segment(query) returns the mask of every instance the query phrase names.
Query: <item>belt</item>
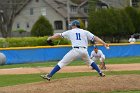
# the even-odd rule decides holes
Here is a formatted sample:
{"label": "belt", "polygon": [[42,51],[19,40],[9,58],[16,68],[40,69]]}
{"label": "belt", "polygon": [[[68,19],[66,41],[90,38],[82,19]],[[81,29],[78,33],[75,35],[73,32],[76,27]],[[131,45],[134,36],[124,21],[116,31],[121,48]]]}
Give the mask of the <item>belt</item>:
{"label": "belt", "polygon": [[81,48],[85,48],[83,49],[87,48],[83,46],[75,46],[72,48],[79,48],[77,49]]}

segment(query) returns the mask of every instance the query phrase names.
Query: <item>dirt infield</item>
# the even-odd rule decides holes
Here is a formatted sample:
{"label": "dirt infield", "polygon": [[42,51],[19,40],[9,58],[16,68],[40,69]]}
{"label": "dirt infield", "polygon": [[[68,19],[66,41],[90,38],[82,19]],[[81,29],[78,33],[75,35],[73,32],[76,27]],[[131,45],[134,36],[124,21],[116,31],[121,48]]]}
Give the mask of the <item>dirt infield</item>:
{"label": "dirt infield", "polygon": [[92,76],[78,77],[74,78],[70,78],[54,80],[49,82],[46,81],[42,82],[34,83],[30,84],[26,84],[14,86],[4,87],[0,88],[0,93],[81,93],[98,92],[105,92],[121,90],[140,90],[140,75],[115,75],[113,76],[102,77]]}
{"label": "dirt infield", "polygon": [[[50,72],[50,70],[54,67],[35,67],[33,68],[19,68],[5,69],[0,69],[0,74],[24,74],[39,73],[46,73]],[[134,70],[140,70],[140,64],[136,63],[137,64],[114,64],[116,65],[110,64],[106,65],[107,67],[108,68],[104,71],[119,71]],[[67,66],[65,67],[59,71],[59,73],[68,72],[93,72],[93,70],[91,70],[91,68],[87,66]]]}
{"label": "dirt infield", "polygon": [[[53,80],[49,82],[48,81],[44,81],[36,83],[29,84],[25,84],[13,86],[4,87],[0,87],[0,93],[80,93],[99,92],[105,92],[121,90],[140,90],[140,75],[115,75],[111,76],[102,77],[94,76],[87,76],[72,78],[67,78],[63,79]],[[38,73],[42,73],[42,71],[47,73],[48,72],[53,68],[51,67],[47,67],[43,68],[37,67],[39,68],[22,68],[4,69],[0,69],[0,74],[25,74]],[[136,70],[140,70],[140,64],[117,64],[115,65],[107,65],[107,70],[104,71],[117,71]],[[68,72],[92,72],[93,70],[87,66],[67,66],[60,70],[59,73]]]}

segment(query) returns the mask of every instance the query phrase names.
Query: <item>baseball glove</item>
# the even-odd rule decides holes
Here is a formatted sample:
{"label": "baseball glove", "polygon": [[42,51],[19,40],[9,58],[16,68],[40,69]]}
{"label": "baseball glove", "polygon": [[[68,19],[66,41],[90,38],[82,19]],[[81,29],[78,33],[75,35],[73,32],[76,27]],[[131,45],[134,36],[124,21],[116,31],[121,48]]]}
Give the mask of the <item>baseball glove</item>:
{"label": "baseball glove", "polygon": [[52,40],[47,40],[47,44],[53,46],[54,46],[54,44]]}
{"label": "baseball glove", "polygon": [[95,45],[95,40],[91,40],[90,43],[93,45]]}
{"label": "baseball glove", "polygon": [[101,62],[99,66],[101,70],[102,68],[103,70],[106,69],[105,62]]}

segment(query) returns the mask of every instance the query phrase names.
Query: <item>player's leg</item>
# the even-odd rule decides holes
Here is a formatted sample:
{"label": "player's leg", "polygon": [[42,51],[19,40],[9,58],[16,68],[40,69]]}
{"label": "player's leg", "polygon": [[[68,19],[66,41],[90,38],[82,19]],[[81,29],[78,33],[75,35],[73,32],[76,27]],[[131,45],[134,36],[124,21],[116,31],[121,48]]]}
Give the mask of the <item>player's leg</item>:
{"label": "player's leg", "polygon": [[[51,77],[63,67],[65,66],[78,57],[78,53],[74,51],[76,50],[73,49],[67,53],[63,58],[62,60],[58,62],[58,63],[52,70],[49,74],[45,75],[45,78],[44,79],[50,80]],[[43,78],[43,75],[42,76]]]}
{"label": "player's leg", "polygon": [[106,69],[105,63],[104,59],[105,61],[105,57],[101,57],[100,60],[100,67],[99,65],[100,69]]}
{"label": "player's leg", "polygon": [[[91,59],[91,60],[96,63],[98,59],[94,57]],[[90,63],[89,65],[92,70],[95,70],[93,67],[92,68]]]}
{"label": "player's leg", "polygon": [[62,68],[67,65],[72,61],[77,58],[77,53],[73,53],[75,52],[72,50],[66,54],[61,61],[58,62],[58,63],[50,73],[51,78],[57,71],[58,71]]}
{"label": "player's leg", "polygon": [[90,64],[90,66],[96,70],[100,76],[104,77],[106,75],[103,73],[102,72],[94,61],[91,60],[89,56],[87,51],[85,51],[82,56],[82,58],[85,62]]}
{"label": "player's leg", "polygon": [[[98,58],[93,57],[92,59],[97,65]],[[93,66],[92,69],[94,70]]]}

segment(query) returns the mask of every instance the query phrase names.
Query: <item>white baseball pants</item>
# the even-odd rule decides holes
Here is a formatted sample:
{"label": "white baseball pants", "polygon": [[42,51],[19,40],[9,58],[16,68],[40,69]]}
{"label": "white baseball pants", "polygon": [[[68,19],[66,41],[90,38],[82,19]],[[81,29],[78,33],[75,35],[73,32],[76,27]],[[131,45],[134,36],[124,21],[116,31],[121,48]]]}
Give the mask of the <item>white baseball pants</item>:
{"label": "white baseball pants", "polygon": [[78,58],[82,58],[83,61],[87,63],[85,64],[91,65],[93,61],[90,59],[88,52],[86,48],[74,48],[72,49],[64,56],[62,60],[58,62],[59,67],[62,68],[62,67],[67,65],[72,61]]}

